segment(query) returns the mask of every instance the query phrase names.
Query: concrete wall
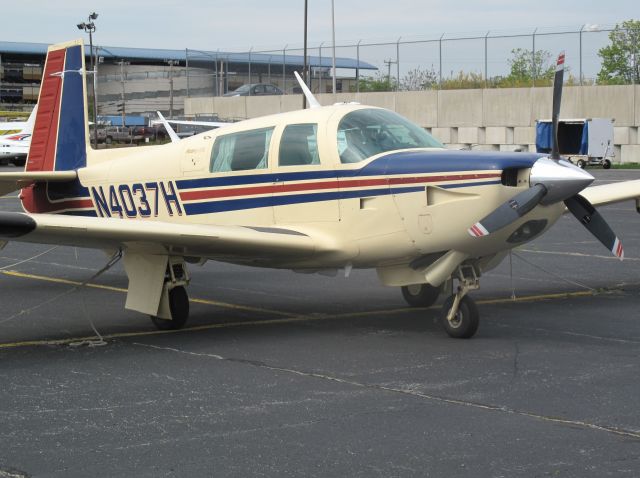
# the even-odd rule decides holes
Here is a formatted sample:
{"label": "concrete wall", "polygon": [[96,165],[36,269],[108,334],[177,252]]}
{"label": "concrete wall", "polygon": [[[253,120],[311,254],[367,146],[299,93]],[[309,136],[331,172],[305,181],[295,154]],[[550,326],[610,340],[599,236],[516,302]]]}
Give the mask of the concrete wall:
{"label": "concrete wall", "polygon": [[[324,94],[317,97],[322,104],[355,101],[364,104],[383,107],[397,112],[425,128],[444,143],[453,148],[463,148],[512,151],[535,151],[535,120],[551,118],[552,88],[520,88],[513,89],[456,90],[404,92]],[[600,86],[564,87],[561,118],[581,118],[604,117],[614,118],[615,162],[640,162],[640,86]],[[189,115],[218,113],[221,118],[248,118],[298,109],[302,107],[302,97],[298,95],[288,95],[279,97],[193,98],[185,99],[185,114]]]}

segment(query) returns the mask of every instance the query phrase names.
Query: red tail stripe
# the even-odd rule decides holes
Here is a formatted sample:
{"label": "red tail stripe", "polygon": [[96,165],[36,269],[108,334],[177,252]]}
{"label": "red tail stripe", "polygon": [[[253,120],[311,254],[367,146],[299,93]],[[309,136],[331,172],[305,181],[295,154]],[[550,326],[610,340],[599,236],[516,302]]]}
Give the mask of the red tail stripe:
{"label": "red tail stripe", "polygon": [[43,76],[32,140],[27,167],[27,171],[48,171],[53,170],[55,156],[60,104],[60,98],[62,87],[62,78],[58,76],[52,76],[52,73],[63,71],[66,49],[48,52],[45,70]]}

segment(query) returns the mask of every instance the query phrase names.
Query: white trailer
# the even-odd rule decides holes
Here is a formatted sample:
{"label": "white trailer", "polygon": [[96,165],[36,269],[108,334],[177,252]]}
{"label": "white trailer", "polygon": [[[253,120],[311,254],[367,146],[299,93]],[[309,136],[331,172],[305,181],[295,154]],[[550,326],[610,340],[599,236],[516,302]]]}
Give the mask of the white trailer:
{"label": "white trailer", "polygon": [[[613,144],[613,125],[614,119],[606,118],[583,118],[579,119],[560,119],[558,126],[558,137],[559,153],[583,169],[588,165],[601,166],[605,169],[609,169],[615,156]],[[538,152],[550,152],[552,143],[552,131],[551,120],[536,120],[536,148]]]}

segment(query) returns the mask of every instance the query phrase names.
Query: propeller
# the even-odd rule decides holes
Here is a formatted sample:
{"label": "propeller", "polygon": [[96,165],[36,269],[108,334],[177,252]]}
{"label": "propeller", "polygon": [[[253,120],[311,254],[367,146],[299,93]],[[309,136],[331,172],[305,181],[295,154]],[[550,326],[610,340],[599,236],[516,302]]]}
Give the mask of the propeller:
{"label": "propeller", "polygon": [[594,181],[593,176],[560,157],[558,137],[558,126],[562,94],[565,55],[562,51],[557,58],[553,89],[552,118],[552,150],[549,158],[542,158],[536,161],[531,169],[530,180],[531,187],[508,200],[468,229],[468,233],[474,237],[486,236],[511,224],[532,210],[539,204],[546,205],[563,201],[570,212],[615,256],[622,260],[624,256],[622,243],[604,219],[587,199],[578,193]]}

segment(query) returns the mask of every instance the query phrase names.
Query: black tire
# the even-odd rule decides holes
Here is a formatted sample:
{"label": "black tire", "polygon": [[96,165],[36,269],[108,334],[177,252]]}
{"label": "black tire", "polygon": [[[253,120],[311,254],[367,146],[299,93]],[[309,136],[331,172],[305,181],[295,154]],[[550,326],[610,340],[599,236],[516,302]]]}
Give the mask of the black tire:
{"label": "black tire", "polygon": [[441,310],[441,321],[444,328],[448,335],[453,338],[471,338],[477,331],[479,324],[479,313],[475,303],[470,297],[465,296],[461,299],[455,320],[451,322],[446,318],[454,300],[453,294],[445,301]]}
{"label": "black tire", "polygon": [[434,304],[437,300],[444,286],[435,287],[428,284],[414,284],[416,285],[404,286],[401,287],[402,294],[406,302],[413,307],[428,307]]}
{"label": "black tire", "polygon": [[586,167],[586,162],[583,160],[581,159],[577,161],[577,166],[581,168],[581,169],[585,169]]}
{"label": "black tire", "polygon": [[14,166],[19,167],[24,167],[26,163],[26,159],[14,159],[12,162]]}
{"label": "black tire", "polygon": [[112,144],[113,139],[111,138],[113,137],[107,136],[105,139],[105,144]]}
{"label": "black tire", "polygon": [[185,288],[182,286],[177,286],[169,291],[169,303],[171,316],[171,320],[160,318],[153,316],[150,317],[157,329],[162,330],[175,330],[180,329],[186,324],[189,314],[189,302],[188,295]]}
{"label": "black tire", "polygon": [[603,168],[606,169],[610,169],[612,164],[610,160],[604,160],[603,164]]}

